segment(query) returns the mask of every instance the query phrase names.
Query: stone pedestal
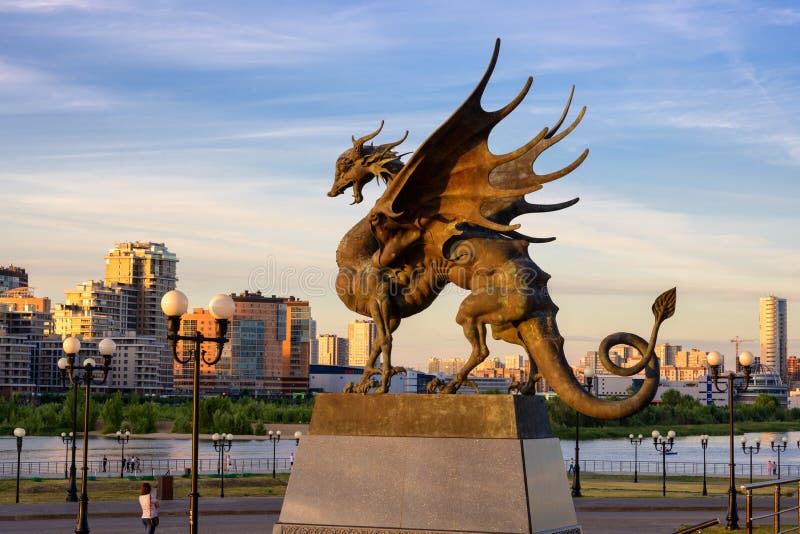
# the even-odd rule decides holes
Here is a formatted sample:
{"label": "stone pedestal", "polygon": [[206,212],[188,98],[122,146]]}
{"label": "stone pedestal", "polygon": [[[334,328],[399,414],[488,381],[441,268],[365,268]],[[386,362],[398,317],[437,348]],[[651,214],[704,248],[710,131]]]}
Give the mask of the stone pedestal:
{"label": "stone pedestal", "polygon": [[558,440],[552,437],[543,400],[537,398],[505,395],[382,395],[327,394],[318,396],[308,435],[301,439],[275,534],[492,533],[500,534],[579,533]]}

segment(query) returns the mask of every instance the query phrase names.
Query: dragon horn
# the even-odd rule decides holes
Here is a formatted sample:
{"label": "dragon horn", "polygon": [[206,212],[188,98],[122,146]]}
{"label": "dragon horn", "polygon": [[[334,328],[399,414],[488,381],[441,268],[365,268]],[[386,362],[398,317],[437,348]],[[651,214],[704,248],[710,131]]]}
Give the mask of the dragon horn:
{"label": "dragon horn", "polygon": [[381,145],[377,148],[383,153],[399,145],[404,142],[407,138],[409,134],[408,129],[404,135],[401,139],[395,142]]}
{"label": "dragon horn", "polygon": [[352,140],[354,148],[359,151],[363,148],[363,144],[377,136],[381,131],[384,125],[384,121],[382,119],[377,130],[372,133],[357,139],[353,135]]}

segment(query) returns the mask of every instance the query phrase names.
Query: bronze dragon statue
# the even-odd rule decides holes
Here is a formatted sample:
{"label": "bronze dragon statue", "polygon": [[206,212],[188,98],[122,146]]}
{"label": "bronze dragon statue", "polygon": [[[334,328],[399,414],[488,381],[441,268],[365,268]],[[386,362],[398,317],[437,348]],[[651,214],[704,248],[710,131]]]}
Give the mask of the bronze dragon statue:
{"label": "bronze dragon statue", "polygon": [[[468,374],[487,357],[486,326],[491,326],[493,337],[524,347],[531,361],[530,379],[518,389],[523,394],[533,394],[535,381],[543,377],[567,404],[587,415],[600,418],[619,418],[636,412],[653,399],[659,384],[659,363],[653,352],[660,324],[675,312],[675,288],[662,294],[653,305],[655,321],[649,342],[634,334],[619,332],[606,337],[599,346],[600,360],[612,374],[628,376],[645,371],[643,385],[632,397],[617,401],[603,401],[589,394],[577,381],[565,357],[555,317],[558,310],[547,290],[549,275],[537,266],[528,255],[529,244],[554,240],[525,236],[511,220],[522,214],[551,212],[573,206],[579,199],[548,205],[528,203],[524,195],[541,189],[543,184],[567,175],[585,161],[588,149],[567,167],[545,174],[537,174],[532,167],[538,156],[572,132],[584,117],[585,106],[570,125],[558,133],[568,113],[574,88],[558,121],[513,152],[497,155],[488,150],[488,138],[493,128],[519,105],[531,87],[532,77],[510,103],[496,111],[484,111],[480,102],[497,60],[500,42],[498,38],[488,69],[466,101],[403,163],[395,148],[406,139],[382,145],[366,144],[380,133],[384,123],[374,132],[358,139],[337,159],[335,181],[328,195],[334,197],[353,187],[354,204],[363,201],[362,187],[376,177],[388,185],[369,213],[344,235],[336,254],[339,271],[336,282],[337,293],[348,308],[373,319],[377,326],[377,338],[360,382],[349,387],[349,392],[388,392],[392,375],[406,370],[391,365],[392,335],[403,319],[428,308],[448,282],[470,291],[460,306],[456,319],[472,347],[468,361],[448,384],[432,383],[428,390],[454,393],[468,382]],[[609,349],[618,343],[633,346],[643,357],[634,367],[617,367],[608,357]],[[375,366],[379,354],[383,359],[380,367]],[[380,374],[380,382],[371,378]]]}

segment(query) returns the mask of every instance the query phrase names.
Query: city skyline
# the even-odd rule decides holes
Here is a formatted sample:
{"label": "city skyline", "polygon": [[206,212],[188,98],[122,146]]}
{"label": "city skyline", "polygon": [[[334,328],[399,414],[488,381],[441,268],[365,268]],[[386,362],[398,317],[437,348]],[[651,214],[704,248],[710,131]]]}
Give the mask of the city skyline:
{"label": "city skyline", "polygon": [[[581,196],[580,203],[560,213],[521,217],[524,231],[558,237],[555,243],[531,246],[531,257],[553,277],[548,286],[560,310],[558,321],[572,364],[612,331],[627,330],[644,336],[650,330],[652,301],[662,290],[678,286],[677,315],[663,326],[659,341],[732,355],[732,337],[758,338],[758,298],[774,293],[788,300],[788,354],[800,353],[800,281],[796,275],[800,254],[797,171],[800,166],[800,73],[796,65],[800,11],[777,3],[739,2],[725,5],[679,2],[640,5],[581,2],[547,9],[521,2],[495,6],[466,2],[456,12],[443,5],[410,2],[403,5],[307,2],[301,5],[176,3],[0,0],[0,28],[9,39],[0,45],[0,153],[5,204],[0,216],[0,264],[25,266],[37,294],[59,302],[64,290],[104,274],[97,260],[118,241],[162,241],[181,258],[178,286],[187,293],[193,306],[204,305],[213,294],[255,290],[310,300],[319,333],[345,334],[349,322],[359,318],[344,307],[331,288],[339,239],[371,206],[382,189],[368,185],[363,205],[349,207],[347,198],[327,199],[336,157],[350,145],[350,135],[363,135],[387,120],[381,139],[397,139],[409,128],[409,139],[399,149],[412,152],[464,99],[484,70],[496,36],[504,41],[484,105],[490,109],[514,95],[529,74],[534,74],[534,89],[513,117],[490,138],[491,149],[501,152],[555,121],[573,82],[576,86],[572,117],[583,104],[589,108],[581,125],[541,166],[552,170],[589,147],[589,159],[573,174],[529,197],[546,203]],[[393,338],[394,362],[422,366],[429,356],[466,357],[470,350],[453,318],[464,292],[450,286],[430,309],[404,322]],[[492,357],[518,352],[517,346],[491,341]],[[743,343],[742,348],[758,354],[758,343]],[[455,23],[462,31],[443,32]]]}

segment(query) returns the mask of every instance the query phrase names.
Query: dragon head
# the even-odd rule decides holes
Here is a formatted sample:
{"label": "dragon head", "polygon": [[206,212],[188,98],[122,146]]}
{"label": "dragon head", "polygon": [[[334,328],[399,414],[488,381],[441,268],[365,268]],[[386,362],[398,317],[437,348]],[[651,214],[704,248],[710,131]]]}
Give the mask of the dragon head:
{"label": "dragon head", "polygon": [[363,186],[374,178],[378,177],[387,181],[392,179],[404,166],[400,158],[405,154],[398,154],[391,149],[402,143],[408,137],[408,130],[400,141],[376,146],[372,144],[365,146],[366,142],[376,137],[381,131],[384,124],[382,120],[379,128],[372,133],[357,139],[353,135],[352,139],[353,147],[342,153],[337,160],[335,179],[332,187],[327,196],[334,197],[340,195],[350,186],[353,190],[353,204],[360,203],[363,199],[361,192]]}

